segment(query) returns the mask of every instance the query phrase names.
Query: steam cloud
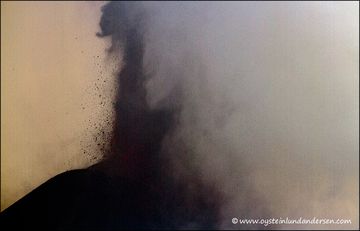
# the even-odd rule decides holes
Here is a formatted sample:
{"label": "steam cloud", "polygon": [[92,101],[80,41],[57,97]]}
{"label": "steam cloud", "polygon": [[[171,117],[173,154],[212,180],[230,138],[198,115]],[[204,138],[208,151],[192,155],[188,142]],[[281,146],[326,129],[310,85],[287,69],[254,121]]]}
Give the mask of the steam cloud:
{"label": "steam cloud", "polygon": [[[276,228],[280,227],[243,226],[231,224],[231,218],[291,218],[308,217],[353,219],[350,227],[358,227],[358,99],[358,3],[258,2],[111,2],[104,6],[99,37],[111,36],[110,53],[118,55],[122,59],[117,77],[118,85],[115,108],[116,116],[110,151],[105,157],[106,168],[114,172],[124,170],[132,176],[144,178],[151,184],[158,181],[157,186],[175,192],[180,185],[183,190],[178,192],[179,198],[191,198],[176,203],[186,202],[182,211],[193,211],[188,215],[200,224],[230,229],[255,228]],[[193,227],[198,226],[179,221],[178,225]]]}

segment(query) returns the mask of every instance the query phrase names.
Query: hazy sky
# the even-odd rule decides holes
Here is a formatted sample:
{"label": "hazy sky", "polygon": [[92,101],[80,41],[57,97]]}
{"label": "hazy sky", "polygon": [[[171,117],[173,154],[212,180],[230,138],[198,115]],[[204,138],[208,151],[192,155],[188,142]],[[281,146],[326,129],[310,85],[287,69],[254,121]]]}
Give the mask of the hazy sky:
{"label": "hazy sky", "polygon": [[[95,118],[105,111],[99,106],[102,100],[98,96],[105,87],[103,80],[108,79],[107,83],[111,83],[111,77],[104,72],[112,70],[105,66],[105,55],[106,41],[95,36],[98,29],[101,2],[1,2],[1,98],[1,187],[1,206],[2,210],[40,184],[51,177],[65,170],[88,165],[93,154],[82,152],[90,150],[96,151],[96,147],[86,147],[87,144],[91,144],[92,134],[95,130],[93,123],[101,120]],[[102,89],[97,90],[96,86]]]}

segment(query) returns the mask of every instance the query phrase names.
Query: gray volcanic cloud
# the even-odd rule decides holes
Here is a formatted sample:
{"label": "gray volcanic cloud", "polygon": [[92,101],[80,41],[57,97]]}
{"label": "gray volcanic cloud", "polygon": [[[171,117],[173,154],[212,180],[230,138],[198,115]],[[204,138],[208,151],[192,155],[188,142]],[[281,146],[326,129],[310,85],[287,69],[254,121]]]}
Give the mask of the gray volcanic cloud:
{"label": "gray volcanic cloud", "polygon": [[[195,171],[205,183],[213,185],[225,195],[221,210],[221,228],[235,229],[250,228],[358,228],[358,146],[358,110],[359,4],[355,2],[147,2],[132,4],[127,15],[128,23],[136,23],[138,17],[143,17],[145,49],[143,64],[145,72],[150,78],[146,81],[147,101],[152,109],[169,108],[180,104],[179,120],[175,132],[167,135],[163,141],[162,150],[170,150],[168,158],[172,164],[173,171],[177,178],[191,180]],[[230,219],[234,217],[241,218],[309,218],[352,219],[352,224],[348,226],[275,225],[266,227],[233,225]],[[189,168],[196,169],[189,174]]]}

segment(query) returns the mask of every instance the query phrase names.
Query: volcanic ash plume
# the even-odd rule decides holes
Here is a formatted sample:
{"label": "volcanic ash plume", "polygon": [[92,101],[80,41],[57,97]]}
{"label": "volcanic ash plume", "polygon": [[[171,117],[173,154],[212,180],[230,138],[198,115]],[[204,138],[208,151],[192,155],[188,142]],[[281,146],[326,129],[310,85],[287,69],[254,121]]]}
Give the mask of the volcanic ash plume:
{"label": "volcanic ash plume", "polygon": [[[230,222],[233,217],[258,219],[279,218],[309,218],[352,219],[352,224],[346,228],[358,227],[358,99],[358,3],[319,2],[233,2],[229,3],[211,2],[112,2],[104,5],[99,37],[111,37],[110,53],[120,57],[115,108],[115,120],[110,152],[104,157],[108,168],[114,174],[127,174],[131,177],[141,179],[160,188],[178,193],[170,209],[176,210],[174,220],[179,219],[177,225],[183,227],[211,227],[240,229],[245,228],[282,228],[287,226],[257,226],[235,225]],[[164,204],[171,204],[171,198],[164,196]],[[181,219],[186,211],[190,213],[187,218]],[[315,226],[311,228],[328,228],[331,226]],[[310,228],[309,224],[295,228]],[[196,222],[185,224],[189,220]]]}

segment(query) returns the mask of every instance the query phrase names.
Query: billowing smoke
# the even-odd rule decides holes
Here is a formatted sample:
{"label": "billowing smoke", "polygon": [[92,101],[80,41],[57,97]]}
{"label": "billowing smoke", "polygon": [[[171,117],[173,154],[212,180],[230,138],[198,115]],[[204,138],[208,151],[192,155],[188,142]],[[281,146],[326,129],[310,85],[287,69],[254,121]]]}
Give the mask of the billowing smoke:
{"label": "billowing smoke", "polygon": [[[358,3],[319,2],[227,2],[111,2],[104,6],[99,37],[112,37],[109,52],[120,57],[115,104],[115,120],[110,151],[105,155],[104,166],[115,174],[126,174],[178,194],[169,209],[178,211],[174,216],[179,227],[209,227],[241,229],[246,228],[301,228],[358,227],[358,62],[358,24],[359,20]],[[235,225],[230,222],[233,217],[242,218],[307,218],[352,219],[351,226],[279,226]],[[165,204],[173,200],[164,196]],[[186,224],[190,219],[196,223]]]}

